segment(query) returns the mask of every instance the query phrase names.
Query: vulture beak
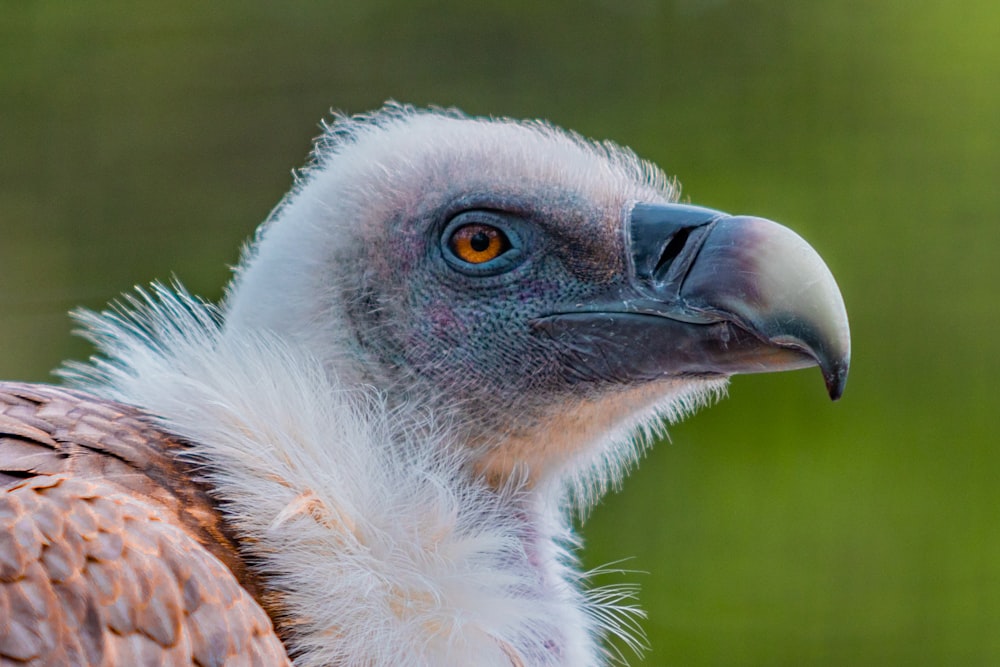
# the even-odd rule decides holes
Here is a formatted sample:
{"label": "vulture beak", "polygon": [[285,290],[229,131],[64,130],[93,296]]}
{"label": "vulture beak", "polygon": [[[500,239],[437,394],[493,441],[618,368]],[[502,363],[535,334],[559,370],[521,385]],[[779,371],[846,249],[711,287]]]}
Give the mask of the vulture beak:
{"label": "vulture beak", "polygon": [[845,387],[850,359],[849,327],[843,300],[831,273],[816,251],[792,230],[765,219],[729,215],[710,209],[678,204],[639,204],[634,206],[625,225],[627,281],[594,300],[574,304],[532,322],[536,329],[547,334],[569,350],[569,377],[581,380],[598,378],[626,382],[682,375],[727,375],[788,370],[819,365],[831,400],[839,399]]}

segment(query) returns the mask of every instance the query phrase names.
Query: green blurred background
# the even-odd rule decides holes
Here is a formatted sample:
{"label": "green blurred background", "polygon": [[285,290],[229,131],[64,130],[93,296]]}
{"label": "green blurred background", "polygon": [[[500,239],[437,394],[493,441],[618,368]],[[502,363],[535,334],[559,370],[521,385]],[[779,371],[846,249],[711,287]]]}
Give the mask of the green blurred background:
{"label": "green blurred background", "polygon": [[98,307],[132,285],[177,274],[194,292],[217,299],[239,246],[290,185],[290,169],[303,163],[320,119],[331,107],[357,113],[392,98],[419,104],[458,105],[470,113],[538,117],[631,146],[681,179],[691,202],[783,220],[811,241],[838,275],[852,319],[855,356],[847,394],[838,405],[826,401],[818,371],[736,378],[728,400],[672,429],[672,441],[656,447],[620,493],[606,499],[583,528],[588,566],[625,558],[649,611],[650,665],[1000,665],[1000,451],[996,446],[1000,251],[1000,6],[995,0],[850,1],[600,0],[543,4],[520,0],[490,6],[451,1],[137,3],[1,0],[0,16],[0,377],[44,381],[63,358],[86,356],[88,348],[71,336],[66,310],[78,304]]}

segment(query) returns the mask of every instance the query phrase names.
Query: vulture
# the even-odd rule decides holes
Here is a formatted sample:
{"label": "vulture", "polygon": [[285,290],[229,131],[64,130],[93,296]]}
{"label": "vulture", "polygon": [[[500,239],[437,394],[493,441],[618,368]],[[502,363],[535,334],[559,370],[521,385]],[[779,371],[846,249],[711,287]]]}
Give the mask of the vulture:
{"label": "vulture", "polygon": [[842,297],[828,267],[800,236],[775,222],[680,203],[677,183],[629,150],[535,121],[471,117],[459,111],[388,103],[378,111],[325,122],[308,164],[245,249],[220,305],[202,301],[177,283],[140,288],[103,312],[77,311],[75,317],[98,351],[89,361],[62,367],[63,386],[0,383],[0,665],[394,666],[599,666],[619,660],[612,645],[643,645],[637,607],[627,586],[591,587],[577,560],[573,518],[617,484],[663,427],[721,395],[730,375],[819,366],[832,399],[844,389],[850,357],[848,324]]}

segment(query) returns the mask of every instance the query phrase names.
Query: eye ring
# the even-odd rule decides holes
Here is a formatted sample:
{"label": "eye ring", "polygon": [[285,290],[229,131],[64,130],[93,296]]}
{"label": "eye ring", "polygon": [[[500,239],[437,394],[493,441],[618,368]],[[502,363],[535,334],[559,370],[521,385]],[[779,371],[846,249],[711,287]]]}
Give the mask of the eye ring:
{"label": "eye ring", "polygon": [[448,246],[453,255],[464,262],[474,265],[483,264],[497,258],[511,248],[510,240],[504,232],[497,227],[479,222],[471,222],[460,226],[453,230],[448,240]]}
{"label": "eye ring", "polygon": [[497,275],[511,270],[522,263],[525,258],[524,247],[526,225],[520,217],[506,212],[484,209],[470,209],[458,213],[448,220],[441,232],[440,245],[442,258],[451,269],[467,275],[481,277]]}

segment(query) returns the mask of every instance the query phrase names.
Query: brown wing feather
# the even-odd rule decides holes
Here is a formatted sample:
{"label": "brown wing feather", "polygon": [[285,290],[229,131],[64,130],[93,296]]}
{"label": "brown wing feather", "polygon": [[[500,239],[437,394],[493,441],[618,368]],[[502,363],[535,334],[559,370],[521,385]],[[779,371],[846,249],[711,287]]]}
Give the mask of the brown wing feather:
{"label": "brown wing feather", "polygon": [[286,665],[290,664],[268,616],[260,604],[262,587],[250,574],[205,487],[193,479],[193,469],[175,456],[186,446],[154,427],[137,409],[50,386],[0,383],[0,665]]}

